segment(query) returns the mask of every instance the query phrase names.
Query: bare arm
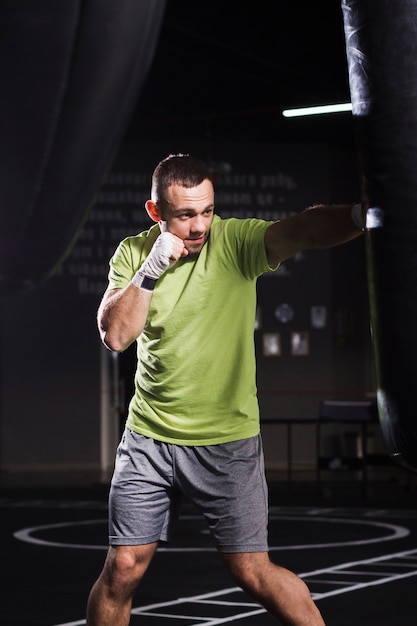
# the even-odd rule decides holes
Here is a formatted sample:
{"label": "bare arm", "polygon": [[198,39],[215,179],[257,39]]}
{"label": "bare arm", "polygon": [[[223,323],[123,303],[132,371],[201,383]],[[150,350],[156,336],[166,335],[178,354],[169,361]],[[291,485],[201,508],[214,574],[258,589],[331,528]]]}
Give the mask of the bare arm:
{"label": "bare arm", "polygon": [[102,341],[106,347],[113,351],[122,352],[134,342],[144,329],[148,314],[154,287],[159,277],[174,263],[182,256],[187,254],[182,240],[171,233],[163,232],[157,239],[143,265],[136,271],[130,283],[123,288],[112,289],[105,292],[98,310],[97,319],[98,327]]}
{"label": "bare arm", "polygon": [[115,289],[107,291],[104,295],[98,310],[97,319],[98,327],[101,339],[105,346],[111,350],[121,352],[128,348],[136,339],[143,330],[147,317],[152,296],[152,293],[138,288],[131,283],[122,289]]}
{"label": "bare arm", "polygon": [[286,259],[303,250],[312,249],[330,248],[354,239],[362,233],[362,229],[357,226],[352,219],[352,204],[347,205],[317,205],[273,224],[267,230],[265,234],[265,242],[268,260],[272,267],[277,265]]}

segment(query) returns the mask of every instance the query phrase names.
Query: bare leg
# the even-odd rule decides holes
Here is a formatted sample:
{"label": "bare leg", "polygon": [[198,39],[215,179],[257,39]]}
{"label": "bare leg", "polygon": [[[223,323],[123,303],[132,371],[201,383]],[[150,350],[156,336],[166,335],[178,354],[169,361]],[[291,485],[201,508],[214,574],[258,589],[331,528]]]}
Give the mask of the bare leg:
{"label": "bare leg", "polygon": [[130,618],[132,599],[135,590],[147,569],[157,547],[157,542],[148,545],[138,546],[120,546],[109,549],[103,570],[90,593],[87,608],[87,626],[128,626]]}
{"label": "bare leg", "polygon": [[284,626],[325,626],[319,611],[312,599],[308,588],[300,578],[288,570],[274,564],[270,561],[268,553],[222,553],[222,557],[231,575],[242,588],[257,601]]}

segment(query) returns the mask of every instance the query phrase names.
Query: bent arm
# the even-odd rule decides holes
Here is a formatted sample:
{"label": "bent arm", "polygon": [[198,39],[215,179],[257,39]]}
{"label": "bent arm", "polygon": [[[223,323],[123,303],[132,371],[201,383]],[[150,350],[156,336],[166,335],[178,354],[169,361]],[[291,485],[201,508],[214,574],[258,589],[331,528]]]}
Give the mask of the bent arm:
{"label": "bent arm", "polygon": [[273,224],[266,230],[265,237],[266,250],[269,263],[273,267],[286,259],[303,250],[329,248],[349,241],[362,234],[362,229],[356,225],[352,218],[352,204],[347,205],[319,205],[308,208],[301,212]]}
{"label": "bent arm", "polygon": [[181,239],[165,230],[157,238],[147,258],[133,276],[130,282],[124,287],[106,290],[98,310],[97,319],[98,327],[102,341],[106,347],[113,351],[122,352],[134,342],[144,329],[148,314],[153,291],[157,281],[164,272],[182,256],[186,256],[187,252]]}
{"label": "bent arm", "polygon": [[98,310],[97,319],[98,327],[101,339],[105,346],[109,349],[117,352],[121,352],[127,349],[136,339],[142,331],[145,325],[149,309],[152,293],[138,288],[131,283],[123,288],[110,290],[105,293]]}

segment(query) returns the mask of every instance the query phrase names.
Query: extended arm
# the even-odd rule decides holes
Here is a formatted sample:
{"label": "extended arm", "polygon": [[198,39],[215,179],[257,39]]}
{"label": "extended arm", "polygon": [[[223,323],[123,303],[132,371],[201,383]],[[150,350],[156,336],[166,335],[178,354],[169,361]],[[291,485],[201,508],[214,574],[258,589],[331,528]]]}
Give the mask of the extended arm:
{"label": "extended arm", "polygon": [[352,204],[347,205],[317,205],[273,224],[267,230],[265,234],[265,244],[269,263],[273,267],[286,259],[303,250],[312,249],[330,248],[354,239],[362,233],[360,221],[361,217],[356,210],[352,216]]}

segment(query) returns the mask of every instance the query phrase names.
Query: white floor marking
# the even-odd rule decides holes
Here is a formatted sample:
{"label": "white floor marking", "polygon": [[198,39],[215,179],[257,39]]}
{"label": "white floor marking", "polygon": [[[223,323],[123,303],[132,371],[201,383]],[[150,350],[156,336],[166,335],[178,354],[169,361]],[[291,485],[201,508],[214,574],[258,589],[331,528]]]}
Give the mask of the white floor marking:
{"label": "white floor marking", "polygon": [[[402,526],[375,521],[339,518],[292,516],[280,515],[278,516],[271,516],[270,520],[275,519],[282,521],[302,521],[354,525],[360,525],[381,528],[390,532],[384,536],[350,541],[339,541],[318,543],[271,546],[269,552],[289,550],[321,549],[326,548],[366,545],[404,538],[409,535],[409,530]],[[38,532],[64,528],[107,523],[106,519],[97,519],[72,522],[66,522],[25,528],[15,532],[13,536],[21,541],[44,546],[63,548],[97,550],[108,550],[108,545],[104,545],[57,542],[38,538],[34,536]],[[196,552],[200,553],[211,552],[216,552],[216,547],[186,547],[159,547],[158,552],[186,553]],[[186,515],[181,519],[188,520]]]}
{"label": "white floor marking", "polygon": [[[299,574],[312,589],[312,597],[316,602],[326,598],[396,581],[417,575],[417,549],[414,549],[377,557],[344,563],[327,568],[319,569]],[[197,620],[188,626],[218,626],[267,612],[255,602],[251,603],[246,601],[238,602],[234,599],[229,602],[224,600],[218,601],[219,596],[223,598],[229,594],[235,596],[240,594],[246,598],[240,588],[234,587],[208,593],[187,597],[182,597],[172,601],[150,604],[146,606],[134,608],[131,613],[133,618],[137,616],[151,616],[169,619],[171,626],[173,620]],[[247,607],[247,611],[241,611],[232,615],[211,617],[195,615],[198,604],[213,604],[213,608],[218,613],[221,608],[234,606]],[[408,567],[410,559],[414,567],[413,571],[385,573],[374,571],[369,566],[392,565],[401,568]],[[341,582],[330,578],[323,578],[323,575],[336,575],[341,573],[353,576],[360,574],[371,578],[358,584],[355,580],[345,580],[340,588]],[[85,620],[74,622],[68,622],[55,626],[85,626]],[[163,610],[175,607],[183,606],[183,614],[171,613]],[[320,592],[320,585],[332,588]],[[354,570],[364,565],[368,566],[367,570]],[[191,612],[186,612],[186,605],[190,605]],[[314,586],[319,589],[314,591]]]}
{"label": "white floor marking", "polygon": [[[308,584],[315,601],[322,601],[326,598],[417,576],[417,549],[393,553],[371,558],[347,562],[298,574]],[[135,619],[147,617],[165,619],[170,626],[174,623],[186,623],[190,626],[216,626],[234,622],[265,613],[264,609],[255,602],[251,602],[238,586],[215,591],[137,607],[132,609],[132,626],[136,624]],[[340,517],[324,517],[324,509],[311,509],[302,515],[271,514],[270,521],[296,521],[354,525],[361,525],[380,529],[386,532],[379,537],[371,537],[367,539],[298,545],[273,546],[270,550],[298,550],[365,545],[401,539],[411,534],[408,528],[401,526],[373,520],[355,519]],[[93,545],[57,542],[37,537],[37,534],[53,530],[107,523],[107,518],[45,525],[22,529],[13,534],[17,539],[42,546],[77,549],[106,550],[107,545]],[[216,548],[160,548],[159,552],[201,552],[214,551]],[[83,619],[64,623],[55,626],[83,626],[87,623]],[[199,609],[205,606],[205,615],[200,615]],[[213,607],[212,615],[206,614],[209,606]],[[186,520],[197,519],[193,516],[182,516]]]}
{"label": "white floor marking", "polygon": [[[311,588],[312,583],[318,584],[322,583],[333,585],[338,583],[332,579],[326,583],[319,577],[324,574],[329,574],[336,576],[341,573],[353,576],[352,580],[345,581],[346,587],[323,592],[313,592],[313,598],[316,600],[333,596],[352,591],[356,591],[371,586],[375,586],[415,576],[417,576],[417,549],[415,549],[362,560],[345,563],[315,571],[299,574]],[[354,579],[354,575],[361,575],[369,579],[357,584]],[[380,571],[381,565],[392,567],[393,571],[389,573]],[[368,570],[356,569],[364,565],[372,565],[377,569],[373,570]],[[409,562],[410,556],[415,562],[410,571],[404,572],[402,570],[411,566]]]}

